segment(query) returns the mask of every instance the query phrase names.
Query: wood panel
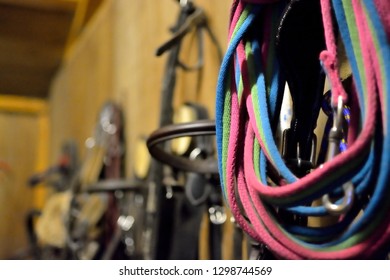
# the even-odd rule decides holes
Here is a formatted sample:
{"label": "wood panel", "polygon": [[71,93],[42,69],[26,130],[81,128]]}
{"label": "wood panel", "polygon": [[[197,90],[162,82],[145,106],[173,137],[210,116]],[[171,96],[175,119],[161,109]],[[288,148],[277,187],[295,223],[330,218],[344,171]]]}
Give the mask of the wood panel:
{"label": "wood panel", "polygon": [[[41,209],[44,203],[48,189],[42,184],[37,185],[32,190],[28,185],[28,179],[33,173],[45,170],[48,166],[49,137],[48,139],[50,126],[48,117],[47,102],[39,99],[20,97],[2,94],[0,97],[0,135],[2,135],[0,142],[0,163],[4,163],[0,166],[0,259],[5,258],[13,258],[21,251],[25,252],[28,246],[25,223],[27,213],[32,209]],[[3,169],[4,165],[10,169]]]}
{"label": "wood panel", "polygon": [[24,222],[28,211],[34,206],[33,195],[33,190],[27,186],[27,180],[36,170],[38,154],[39,132],[38,128],[39,124],[39,118],[31,114],[12,113],[0,111],[0,160],[6,162],[10,167],[10,171],[5,172],[0,170],[0,259],[7,259],[12,257],[20,250],[25,249],[28,245],[25,226]]}
{"label": "wood panel", "polygon": [[75,5],[76,5],[75,1],[69,0],[0,0],[0,3],[3,4],[11,5],[15,7],[31,8],[36,9],[50,11],[59,11],[57,10],[64,11],[72,11],[75,9]]}
{"label": "wood panel", "polygon": [[54,75],[60,65],[66,48],[73,43],[100,4],[104,0],[0,0],[0,92],[13,95],[46,98],[49,93],[49,86]]}
{"label": "wood panel", "polygon": [[93,131],[98,112],[105,101],[113,96],[112,86],[113,80],[113,55],[112,32],[112,20],[110,17],[110,7],[107,1],[97,13],[92,21],[86,28],[76,43],[71,46],[66,55],[61,68],[54,79],[51,86],[49,104],[50,102],[50,118],[52,122],[52,130],[51,137],[52,141],[51,160],[55,161],[62,145],[67,139],[74,139],[78,144],[82,156],[84,152],[84,141],[89,137],[93,135]]}

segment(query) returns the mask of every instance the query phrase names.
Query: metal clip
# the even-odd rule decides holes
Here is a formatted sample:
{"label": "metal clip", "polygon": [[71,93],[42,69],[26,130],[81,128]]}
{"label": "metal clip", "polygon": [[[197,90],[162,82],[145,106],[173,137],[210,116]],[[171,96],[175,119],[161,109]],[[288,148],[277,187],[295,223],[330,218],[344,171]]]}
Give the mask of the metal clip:
{"label": "metal clip", "polygon": [[[343,116],[344,103],[341,96],[339,96],[337,106],[334,110],[333,117],[333,125],[329,133],[328,148],[326,157],[326,161],[329,161],[333,158],[340,153],[340,144],[342,140],[343,136],[343,128],[344,114]],[[335,215],[339,215],[344,213],[348,211],[351,207],[354,199],[354,185],[350,181],[343,184],[342,188],[343,188],[344,195],[341,204],[336,204],[331,202],[328,194],[323,195],[322,200],[323,206],[325,207],[329,214]]]}
{"label": "metal clip", "polygon": [[312,169],[314,166],[316,151],[316,147],[317,139],[315,134],[313,134],[312,141],[311,149],[310,154],[310,158],[307,162],[307,160],[302,160],[301,155],[301,151],[300,144],[298,141],[297,146],[297,158],[294,162],[299,170],[300,169],[302,168],[305,169]]}
{"label": "metal clip", "polygon": [[[301,176],[305,175],[309,170],[313,169],[315,165],[315,161],[317,145],[317,139],[315,134],[313,133],[311,138],[311,142],[310,157],[306,158],[302,158],[302,149],[299,142],[296,143],[295,146],[291,144],[293,138],[291,134],[292,130],[290,128],[285,130],[284,130],[282,138],[282,156],[285,160],[287,165],[293,170],[294,170],[296,174],[301,174]],[[294,151],[293,149],[297,149]]]}
{"label": "metal clip", "polygon": [[329,132],[328,141],[328,148],[325,161],[329,161],[333,158],[338,154],[340,153],[340,144],[342,140],[343,136],[343,125],[344,117],[343,113],[344,103],[341,96],[339,96],[338,101],[337,107],[335,109],[334,107],[333,118],[333,125]]}
{"label": "metal clip", "polygon": [[342,202],[339,204],[332,203],[329,198],[328,194],[323,195],[322,200],[322,202],[324,206],[328,212],[329,213],[333,215],[338,215],[342,214],[346,212],[351,208],[354,198],[354,187],[352,183],[350,182],[346,182],[348,183],[344,183],[342,187],[344,192],[344,196]]}

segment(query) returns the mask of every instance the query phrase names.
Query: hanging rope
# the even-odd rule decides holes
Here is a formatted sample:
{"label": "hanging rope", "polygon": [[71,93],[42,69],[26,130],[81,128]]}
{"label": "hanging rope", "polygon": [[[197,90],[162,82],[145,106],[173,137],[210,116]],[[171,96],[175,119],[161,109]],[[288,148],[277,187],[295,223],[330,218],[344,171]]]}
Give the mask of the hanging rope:
{"label": "hanging rope", "polygon": [[[358,99],[358,110],[351,110],[348,117],[360,121],[360,127],[356,138],[349,142],[347,148],[305,176],[297,178],[284,162],[274,138],[275,130],[272,124],[275,118],[279,116],[277,100],[283,92],[285,81],[281,75],[273,44],[282,12],[286,5],[285,1],[237,1],[233,1],[229,30],[229,44],[221,66],[217,89],[216,114],[216,131],[219,169],[223,192],[237,222],[251,237],[263,243],[279,258],[292,259],[343,259],[372,258],[389,249],[390,233],[390,168],[389,109],[390,51],[385,22],[380,16],[376,4],[369,0],[352,1],[344,0],[321,0],[321,4],[327,49],[322,52],[319,58],[331,84],[331,101],[334,117],[339,117],[340,111],[352,99]],[[317,228],[285,222],[279,214],[282,210],[298,216],[325,216],[330,214],[325,206],[311,207],[311,202],[328,194],[338,197],[336,205],[344,203],[347,183],[354,199],[351,208],[338,216],[337,223]],[[334,13],[337,24],[351,67],[356,93],[346,91],[342,85],[338,69],[336,40],[333,32],[332,11]],[[270,179],[269,173],[271,169],[276,170],[280,177]]]}

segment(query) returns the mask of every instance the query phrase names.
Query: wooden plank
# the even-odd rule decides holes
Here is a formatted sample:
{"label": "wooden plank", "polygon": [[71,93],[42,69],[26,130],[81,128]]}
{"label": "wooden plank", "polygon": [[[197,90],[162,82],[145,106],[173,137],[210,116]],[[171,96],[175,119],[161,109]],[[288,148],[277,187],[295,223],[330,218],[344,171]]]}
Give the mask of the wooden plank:
{"label": "wooden plank", "polygon": [[11,5],[17,7],[18,7],[43,10],[56,11],[60,10],[63,11],[73,11],[75,8],[77,4],[78,0],[0,0],[0,4],[4,4]]}
{"label": "wooden plank", "polygon": [[[38,117],[38,133],[39,137],[37,145],[37,155],[35,165],[35,172],[41,172],[47,169],[49,165],[50,138],[50,121],[47,110],[44,110]],[[40,184],[35,186],[33,196],[33,207],[36,209],[42,209],[45,203],[47,198],[48,192],[47,188],[45,184]]]}
{"label": "wooden plank", "polygon": [[30,115],[4,112],[0,111],[0,157],[4,161],[11,167],[11,171],[0,177],[0,259],[5,259],[10,258],[18,251],[26,248],[28,239],[26,235],[26,227],[25,223],[26,215],[33,206],[33,199],[34,193],[33,189],[28,187],[27,183],[30,176],[35,172],[37,155],[37,145],[39,137],[38,124],[36,115]]}
{"label": "wooden plank", "polygon": [[70,48],[70,47],[76,40],[81,33],[84,27],[95,13],[97,9],[104,0],[78,0],[72,24],[68,37],[66,45],[66,49]]}
{"label": "wooden plank", "polygon": [[47,97],[49,86],[54,73],[61,63],[65,45],[73,17],[74,10],[53,10],[33,8],[27,5],[13,5],[0,2],[0,17],[2,21],[0,28],[0,91],[9,94],[38,97]]}
{"label": "wooden plank", "polygon": [[18,70],[0,73],[0,88],[2,92],[6,92],[8,95],[12,95],[30,98],[44,98],[48,95],[51,77],[54,75],[54,70],[47,74],[47,71],[40,71],[38,68],[36,71],[28,70],[22,68]]}
{"label": "wooden plank", "polygon": [[72,44],[76,39],[81,32],[85,23],[87,10],[88,10],[89,0],[79,0],[77,4],[77,7],[75,13],[70,30],[68,36],[66,44],[67,45],[67,49],[71,43]]}
{"label": "wooden plank", "polygon": [[[24,174],[30,176],[34,172],[41,172],[48,168],[50,135],[50,120],[48,114],[48,102],[42,99],[22,97],[7,95],[0,95],[0,112],[13,113],[13,115],[26,115],[24,114],[32,115],[31,119],[35,119],[37,126],[35,129],[37,138],[36,139],[36,149],[28,145],[25,147],[28,148],[33,149],[35,163],[32,166],[31,174]],[[45,185],[41,184],[34,188],[32,203],[33,207],[37,209],[42,209],[46,199],[47,191]],[[19,131],[23,134],[26,131]],[[10,147],[11,149],[16,147]]]}
{"label": "wooden plank", "polygon": [[14,70],[19,70],[22,68],[28,69],[35,72],[47,69],[53,71],[59,66],[63,52],[63,45],[46,45],[36,41],[32,41],[26,42],[22,40],[9,38],[1,41],[0,48],[0,64],[1,66],[0,73],[7,72],[15,68]]}
{"label": "wooden plank", "polygon": [[0,111],[7,112],[15,113],[30,114],[40,115],[47,114],[48,110],[48,103],[42,99],[21,97],[8,95],[0,94]]}

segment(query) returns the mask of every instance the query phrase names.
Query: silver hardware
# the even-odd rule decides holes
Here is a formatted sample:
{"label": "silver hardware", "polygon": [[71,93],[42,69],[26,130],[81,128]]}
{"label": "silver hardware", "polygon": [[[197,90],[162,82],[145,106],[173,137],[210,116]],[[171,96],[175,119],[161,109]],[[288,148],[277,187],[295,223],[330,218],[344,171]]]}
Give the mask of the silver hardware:
{"label": "silver hardware", "polygon": [[[338,96],[338,102],[337,107],[333,109],[333,125],[329,133],[328,150],[327,149],[326,161],[329,161],[333,158],[340,153],[340,143],[342,139],[343,129],[343,115],[344,103],[341,96]],[[351,207],[354,200],[354,187],[351,181],[344,183],[342,187],[344,192],[344,196],[340,204],[336,204],[331,202],[328,194],[323,195],[322,200],[323,205],[330,215],[339,215],[344,213],[348,211]]]}
{"label": "silver hardware", "polygon": [[133,216],[126,216],[122,215],[118,218],[117,223],[123,231],[129,231],[132,227],[134,224],[135,220]]}
{"label": "silver hardware", "polygon": [[166,195],[165,195],[167,199],[172,199],[173,197],[173,190],[172,186],[168,185],[166,187]]}
{"label": "silver hardware", "polygon": [[189,5],[187,4],[191,1],[187,0],[180,0],[180,5],[181,7],[185,7],[187,5]]}
{"label": "silver hardware", "polygon": [[85,146],[89,149],[92,149],[96,144],[96,142],[94,138],[92,137],[88,137],[90,138],[87,138],[85,142]]}
{"label": "silver hardware", "polygon": [[352,183],[350,182],[346,182],[348,183],[343,184],[342,189],[343,187],[344,195],[342,201],[340,204],[336,204],[331,202],[328,194],[326,194],[322,197],[322,201],[323,205],[330,214],[335,215],[340,215],[346,212],[351,208],[354,198],[354,187]]}
{"label": "silver hardware", "polygon": [[190,161],[191,160],[194,160],[198,158],[202,153],[202,150],[198,147],[193,150],[191,152],[189,156]]}
{"label": "silver hardware", "polygon": [[210,220],[213,224],[218,225],[225,223],[227,216],[222,206],[221,206],[216,205],[209,208],[209,214]]}

